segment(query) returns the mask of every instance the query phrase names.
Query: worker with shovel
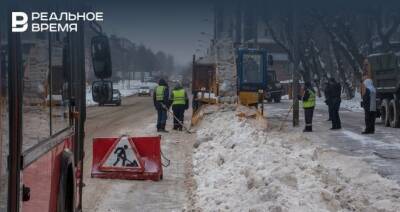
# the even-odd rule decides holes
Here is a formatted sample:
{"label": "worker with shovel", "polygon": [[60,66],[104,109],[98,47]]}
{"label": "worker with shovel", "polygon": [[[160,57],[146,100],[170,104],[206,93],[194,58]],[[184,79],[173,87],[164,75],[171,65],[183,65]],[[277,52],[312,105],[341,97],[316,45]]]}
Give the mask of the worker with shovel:
{"label": "worker with shovel", "polygon": [[171,96],[170,101],[171,101],[174,118],[173,121],[174,119],[173,125],[174,125],[173,129],[176,130],[182,131],[184,120],[184,113],[189,107],[189,100],[186,92],[181,84],[182,83],[177,83],[177,84],[171,93]]}
{"label": "worker with shovel", "polygon": [[165,129],[167,117],[167,113],[169,106],[169,90],[168,85],[164,79],[160,79],[159,81],[159,85],[155,88],[153,95],[153,99],[154,105],[157,111],[158,118],[157,119],[157,131],[160,132],[169,132],[165,130]]}

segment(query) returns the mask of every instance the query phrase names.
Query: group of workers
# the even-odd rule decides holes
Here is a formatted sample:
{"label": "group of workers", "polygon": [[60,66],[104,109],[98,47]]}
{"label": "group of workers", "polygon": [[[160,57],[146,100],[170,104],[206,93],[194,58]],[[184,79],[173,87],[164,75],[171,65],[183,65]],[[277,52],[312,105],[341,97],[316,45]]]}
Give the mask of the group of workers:
{"label": "group of workers", "polygon": [[168,132],[165,128],[169,109],[172,105],[173,117],[173,130],[177,130],[182,131],[184,120],[184,113],[189,107],[189,101],[188,96],[182,85],[178,82],[170,94],[169,87],[167,83],[164,79],[160,79],[158,85],[154,90],[153,97],[154,106],[157,111],[157,132],[163,132],[167,133]]}
{"label": "group of workers", "polygon": [[[184,120],[184,113],[189,107],[189,101],[188,96],[183,86],[178,82],[170,94],[167,82],[163,79],[159,79],[159,85],[154,89],[153,99],[154,105],[157,112],[157,132],[168,132],[165,128],[169,109],[172,105],[173,117],[173,129],[176,130],[182,131]],[[339,112],[341,101],[341,85],[334,78],[330,78],[325,85],[324,93],[325,95],[325,103],[328,105],[329,115],[328,121],[332,121],[332,126],[331,130],[338,130],[342,128]],[[363,83],[365,87],[365,91],[363,93],[361,104],[365,112],[365,130],[361,133],[366,134],[371,134],[375,133],[376,105],[376,90],[371,79],[365,79]],[[313,132],[312,124],[314,111],[316,104],[316,93],[311,82],[305,82],[303,95],[301,98],[303,105],[305,120],[305,127],[303,132]]]}
{"label": "group of workers", "polygon": [[[329,117],[328,121],[332,121],[332,126],[331,130],[337,130],[341,129],[341,122],[339,112],[341,101],[341,85],[334,78],[330,78],[326,84],[324,92],[325,96],[325,103],[327,104],[329,112]],[[365,123],[366,127],[362,134],[371,134],[375,133],[375,129],[376,109],[377,111],[376,102],[376,90],[371,79],[365,79],[363,83],[366,90],[363,93],[362,100],[361,104],[364,109],[365,113]],[[304,84],[304,90],[303,95],[301,98],[303,102],[303,106],[305,117],[305,127],[303,132],[312,132],[312,125],[313,115],[316,104],[316,93],[310,81]]]}

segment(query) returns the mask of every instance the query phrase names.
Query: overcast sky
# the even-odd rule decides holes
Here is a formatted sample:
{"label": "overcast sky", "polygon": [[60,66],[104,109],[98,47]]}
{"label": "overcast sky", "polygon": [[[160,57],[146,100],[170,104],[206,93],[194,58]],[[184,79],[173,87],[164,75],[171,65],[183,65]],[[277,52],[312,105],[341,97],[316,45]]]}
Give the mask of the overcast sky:
{"label": "overcast sky", "polygon": [[166,0],[162,1],[150,0],[142,1],[106,0],[108,1],[89,0],[96,9],[104,12],[104,30],[109,34],[114,34],[127,38],[133,42],[138,44],[142,43],[155,51],[161,50],[174,56],[177,64],[189,64],[193,54],[198,47],[205,51],[205,47],[199,47],[199,45],[207,46],[203,44],[199,44],[198,40],[209,41],[210,36],[199,34],[205,32],[212,34],[213,29],[212,16],[212,4],[207,0],[192,1],[192,0],[181,1],[175,0]]}

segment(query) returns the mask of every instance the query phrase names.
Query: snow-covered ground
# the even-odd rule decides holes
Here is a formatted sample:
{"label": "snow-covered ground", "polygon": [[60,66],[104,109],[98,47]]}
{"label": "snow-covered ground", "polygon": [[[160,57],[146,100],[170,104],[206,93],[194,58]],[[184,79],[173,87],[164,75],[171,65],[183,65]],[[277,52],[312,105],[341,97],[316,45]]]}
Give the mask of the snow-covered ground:
{"label": "snow-covered ground", "polygon": [[[346,99],[342,98],[340,108],[355,112],[362,112],[363,110],[363,108],[361,106],[361,100],[362,102],[361,94],[357,92],[356,92],[354,97],[351,99]],[[317,106],[325,104],[325,97],[320,97],[322,98],[317,98]]]}
{"label": "snow-covered ground", "polygon": [[299,132],[291,130],[281,132],[271,129],[267,131],[254,127],[254,123],[245,119],[240,120],[233,108],[225,108],[209,112],[201,123],[197,132],[197,142],[201,144],[194,151],[193,161],[194,179],[197,185],[192,195],[193,202],[192,206],[195,210],[206,211],[300,211],[400,211],[400,187],[394,182],[382,177],[372,170],[369,165],[358,158],[343,155],[334,150],[319,146],[317,142]]}
{"label": "snow-covered ground", "polygon": [[361,100],[362,102],[361,94],[358,92],[356,92],[354,98],[347,100],[342,100],[341,104],[341,108],[345,108],[346,109],[354,112],[358,112],[363,111],[363,108],[361,106]]}
{"label": "snow-covered ground", "polygon": [[[123,80],[125,81],[120,81],[117,83],[113,83],[113,87],[114,89],[118,89],[120,92],[122,97],[125,97],[134,95],[138,93],[140,87],[143,86],[147,86],[151,89],[154,89],[157,85],[156,83],[148,82],[142,82],[138,80],[133,80],[127,81],[129,80]],[[91,85],[86,88],[86,105],[89,106],[97,105],[97,103],[93,101],[92,94]]]}

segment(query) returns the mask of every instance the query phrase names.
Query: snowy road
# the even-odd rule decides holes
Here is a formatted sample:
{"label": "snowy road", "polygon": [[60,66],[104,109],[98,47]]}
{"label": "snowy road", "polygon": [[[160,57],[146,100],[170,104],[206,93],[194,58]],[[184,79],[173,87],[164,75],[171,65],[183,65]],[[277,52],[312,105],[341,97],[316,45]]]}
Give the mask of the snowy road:
{"label": "snowy road", "polygon": [[[313,123],[314,132],[308,135],[313,137],[320,141],[321,145],[337,148],[343,154],[359,157],[370,164],[381,176],[395,180],[400,184],[400,129],[386,128],[377,119],[376,133],[373,135],[361,135],[364,127],[364,114],[361,112],[350,111],[345,109],[341,109],[340,114],[343,129],[338,131],[331,131],[331,122],[326,121],[328,116],[328,110],[326,105],[318,104],[314,116],[314,125]],[[265,106],[271,123],[275,120],[280,121],[287,112],[291,104],[287,99],[281,103],[275,104],[268,104]],[[301,130],[304,125],[303,112],[301,109],[301,127],[297,130]],[[288,119],[286,125],[291,125],[291,113]]]}
{"label": "snowy road", "polygon": [[[261,212],[267,206],[270,211],[281,209],[282,205],[290,211],[298,206],[303,211],[319,211],[320,206],[330,211],[340,209],[360,211],[364,208],[390,208],[397,207],[395,203],[399,193],[391,182],[375,177],[369,166],[376,170],[381,176],[400,182],[400,146],[399,129],[386,128],[378,124],[376,134],[365,136],[360,134],[363,128],[363,113],[346,110],[341,111],[343,129],[339,131],[330,131],[330,122],[327,122],[327,107],[319,104],[315,114],[313,133],[305,134],[301,133],[302,127],[292,129],[290,117],[286,122],[288,134],[281,135],[273,129],[268,136],[267,143],[261,144],[257,141],[265,135],[243,122],[229,122],[229,126],[218,124],[226,118],[230,120],[237,119],[228,114],[207,119],[200,125],[198,134],[172,133],[163,136],[162,147],[164,152],[172,161],[172,165],[164,170],[164,180],[158,182],[90,179],[91,151],[91,141],[93,137],[108,136],[117,136],[122,134],[141,135],[156,135],[154,127],[155,114],[152,105],[151,98],[129,97],[123,100],[123,107],[93,107],[89,109],[86,132],[85,186],[83,201],[84,211],[180,211],[190,203],[189,209],[197,209],[214,212],[217,207],[227,211],[240,211],[251,208]],[[266,104],[266,110],[270,127],[275,128],[279,127],[291,104],[287,100],[277,104]],[[192,174],[192,146],[196,136],[201,139],[202,135],[209,139],[208,144],[203,144],[193,158],[194,169]],[[329,150],[333,148],[350,157],[344,157]],[[369,195],[365,198],[371,203],[363,203],[364,193]],[[368,162],[364,165],[352,157]],[[271,196],[270,192],[275,189],[279,189]],[[303,127],[303,118],[301,112],[301,123]],[[254,149],[252,145],[261,146]],[[237,191],[242,195],[236,196]],[[231,143],[231,136],[235,142]],[[351,197],[351,202],[346,202]],[[235,206],[233,202],[240,204]]]}
{"label": "snowy road", "polygon": [[[184,206],[187,201],[188,184],[187,180],[191,169],[191,158],[192,138],[188,134],[181,132],[170,133],[162,135],[162,147],[163,152],[171,161],[171,165],[164,169],[164,179],[158,182],[148,181],[111,180],[90,178],[90,174],[92,158],[92,139],[95,137],[117,137],[124,134],[136,136],[157,136],[158,134],[155,129],[156,114],[153,105],[151,97],[134,97],[124,98],[121,107],[110,106],[100,107],[95,106],[88,109],[86,127],[84,177],[84,181],[86,185],[83,192],[83,211],[150,211],[180,211]],[[171,129],[171,119],[168,119],[167,129]],[[189,118],[188,111],[186,117]]]}

